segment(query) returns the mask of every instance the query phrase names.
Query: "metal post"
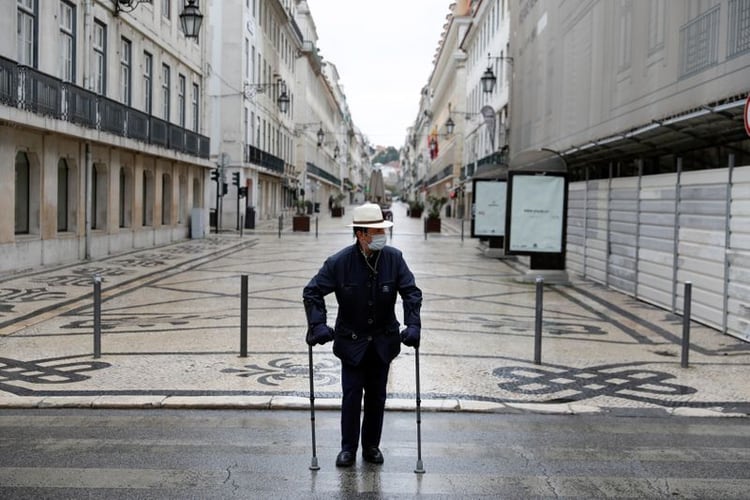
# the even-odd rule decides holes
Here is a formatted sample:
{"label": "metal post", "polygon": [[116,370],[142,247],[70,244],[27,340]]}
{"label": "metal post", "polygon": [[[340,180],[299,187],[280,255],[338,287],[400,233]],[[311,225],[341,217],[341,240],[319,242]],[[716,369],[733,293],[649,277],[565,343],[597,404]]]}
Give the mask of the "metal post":
{"label": "metal post", "polygon": [[462,217],[461,222],[461,240],[463,243],[464,239],[464,220]]}
{"label": "metal post", "polygon": [[243,236],[244,222],[244,216],[243,214],[240,218],[240,229],[239,229],[241,238]]}
{"label": "metal post", "polygon": [[94,316],[94,358],[101,358],[101,278],[99,275],[95,275],[93,279],[94,287],[93,296],[94,308],[93,312]]}
{"label": "metal post", "polygon": [[281,238],[282,229],[283,219],[283,215],[281,215],[279,216],[278,233],[278,237]]}
{"label": "metal post", "polygon": [[684,285],[683,323],[682,340],[682,345],[681,368],[687,368],[688,364],[690,337],[691,298],[692,283],[690,281],[686,281]]}
{"label": "metal post", "polygon": [[318,216],[316,216],[315,221],[315,234],[316,240],[318,237],[318,226],[319,220]]}
{"label": "metal post", "polygon": [[543,297],[543,285],[544,281],[542,277],[536,277],[536,293],[535,316],[535,332],[534,355],[534,364],[541,365],[542,334]]}
{"label": "metal post", "polygon": [[247,320],[248,298],[248,275],[243,274],[241,277],[241,308],[240,323],[241,321],[240,330],[240,357],[247,357],[248,343],[248,327]]}

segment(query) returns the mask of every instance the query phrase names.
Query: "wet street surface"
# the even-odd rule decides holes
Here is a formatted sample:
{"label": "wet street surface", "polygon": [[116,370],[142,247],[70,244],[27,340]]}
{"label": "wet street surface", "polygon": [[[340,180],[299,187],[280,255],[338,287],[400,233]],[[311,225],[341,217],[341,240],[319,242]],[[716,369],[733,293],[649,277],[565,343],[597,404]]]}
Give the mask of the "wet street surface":
{"label": "wet street surface", "polygon": [[422,439],[423,474],[414,474],[417,456],[414,412],[387,412],[382,446],[385,462],[381,467],[363,462],[359,454],[353,468],[336,469],[334,463],[338,448],[338,412],[316,412],[318,471],[311,471],[311,431],[309,413],[304,411],[17,409],[0,411],[0,497],[20,499],[105,498],[204,498],[475,498],[484,497],[507,498],[746,498],[750,487],[750,426],[747,419],[715,418],[481,414],[443,412],[423,414]]}

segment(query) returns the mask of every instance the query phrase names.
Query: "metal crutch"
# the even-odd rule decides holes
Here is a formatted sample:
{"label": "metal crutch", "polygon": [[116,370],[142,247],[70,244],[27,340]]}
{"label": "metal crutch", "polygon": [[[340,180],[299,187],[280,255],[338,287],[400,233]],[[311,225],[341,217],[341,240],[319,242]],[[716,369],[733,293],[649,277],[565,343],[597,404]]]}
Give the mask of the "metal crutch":
{"label": "metal crutch", "polygon": [[422,461],[421,450],[421,408],[420,385],[419,353],[419,348],[415,346],[415,358],[416,380],[416,412],[417,434],[417,450],[418,454],[416,466],[414,472],[418,474],[424,474],[425,472]]}
{"label": "metal crutch", "polygon": [[320,469],[316,453],[315,421],[314,391],[313,370],[313,355],[312,346],[308,344],[309,364],[309,373],[310,395],[311,424],[312,446],[312,457],[309,469],[315,471]]}

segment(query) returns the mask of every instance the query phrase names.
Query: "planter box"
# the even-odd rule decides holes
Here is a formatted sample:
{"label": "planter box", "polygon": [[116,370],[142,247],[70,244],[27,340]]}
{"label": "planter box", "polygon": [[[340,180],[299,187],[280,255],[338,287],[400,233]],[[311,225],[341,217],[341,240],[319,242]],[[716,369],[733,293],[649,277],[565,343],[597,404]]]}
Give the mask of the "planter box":
{"label": "planter box", "polygon": [[310,231],[310,217],[305,215],[295,215],[292,220],[293,231],[308,232]]}
{"label": "planter box", "polygon": [[441,232],[441,218],[432,218],[426,217],[428,218],[424,218],[424,233],[437,233]]}
{"label": "planter box", "polygon": [[342,217],[344,213],[344,208],[342,207],[332,207],[332,217]]}
{"label": "planter box", "polygon": [[408,212],[409,217],[414,218],[421,218],[423,211],[423,209],[409,209]]}

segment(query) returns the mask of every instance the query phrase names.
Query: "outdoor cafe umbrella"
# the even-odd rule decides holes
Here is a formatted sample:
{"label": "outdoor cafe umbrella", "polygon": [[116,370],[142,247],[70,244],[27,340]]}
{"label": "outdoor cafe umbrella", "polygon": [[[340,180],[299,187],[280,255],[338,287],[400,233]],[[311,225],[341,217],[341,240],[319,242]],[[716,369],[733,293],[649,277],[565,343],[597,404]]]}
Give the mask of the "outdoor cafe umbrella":
{"label": "outdoor cafe umbrella", "polygon": [[385,191],[383,178],[381,169],[377,169],[372,171],[369,184],[369,200],[375,203],[383,203],[385,200]]}

